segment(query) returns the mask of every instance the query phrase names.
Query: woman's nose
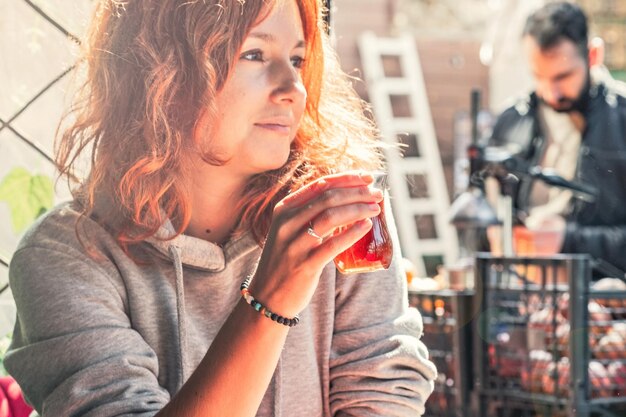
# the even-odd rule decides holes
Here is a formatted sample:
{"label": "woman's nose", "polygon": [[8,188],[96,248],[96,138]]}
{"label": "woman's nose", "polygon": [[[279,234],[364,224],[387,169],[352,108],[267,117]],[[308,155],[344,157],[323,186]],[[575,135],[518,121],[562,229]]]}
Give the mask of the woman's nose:
{"label": "woman's nose", "polygon": [[283,63],[275,63],[271,69],[272,84],[274,85],[271,95],[272,100],[278,103],[286,103],[303,104],[306,99],[307,93],[303,84],[299,71],[290,64],[287,65]]}

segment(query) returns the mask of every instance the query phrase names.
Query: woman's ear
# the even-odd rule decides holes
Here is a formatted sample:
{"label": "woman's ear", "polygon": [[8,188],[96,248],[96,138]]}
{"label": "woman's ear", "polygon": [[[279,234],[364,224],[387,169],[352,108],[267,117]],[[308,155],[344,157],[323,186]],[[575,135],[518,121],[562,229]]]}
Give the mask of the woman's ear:
{"label": "woman's ear", "polygon": [[589,67],[602,66],[604,63],[605,45],[603,40],[599,37],[594,37],[589,43]]}

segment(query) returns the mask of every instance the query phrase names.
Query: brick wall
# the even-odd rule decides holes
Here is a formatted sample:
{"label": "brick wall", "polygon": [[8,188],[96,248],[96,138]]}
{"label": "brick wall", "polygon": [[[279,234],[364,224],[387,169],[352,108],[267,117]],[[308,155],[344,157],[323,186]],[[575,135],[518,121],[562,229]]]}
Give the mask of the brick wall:
{"label": "brick wall", "polygon": [[421,39],[417,38],[417,45],[430,106],[446,178],[449,193],[452,197],[453,187],[452,166],[454,162],[454,117],[458,111],[470,111],[470,93],[473,88],[482,89],[483,107],[489,107],[487,102],[489,78],[488,69],[480,63],[478,55],[480,42],[471,40],[451,40]]}
{"label": "brick wall", "polygon": [[[360,33],[367,30],[372,31],[379,36],[385,36],[389,34],[395,9],[393,1],[387,0],[333,0],[332,25],[336,48],[344,71],[353,76],[362,78],[361,64],[357,47],[357,39]],[[356,82],[354,88],[365,98],[367,97],[364,83]]]}
{"label": "brick wall", "polygon": [[[469,111],[470,101],[470,92],[472,88],[480,88],[483,92],[483,107],[489,107],[487,102],[489,78],[488,68],[481,64],[478,57],[480,41],[475,39],[460,39],[424,38],[417,36],[416,41],[430,106],[443,164],[449,193],[453,192],[452,171],[453,160],[454,116],[459,111]],[[334,0],[333,25],[337,51],[344,71],[356,76],[362,75],[356,40],[362,31],[370,30],[380,36],[388,36],[392,33],[393,17],[397,2],[390,0]],[[355,88],[363,98],[368,99],[364,82],[355,82]]]}

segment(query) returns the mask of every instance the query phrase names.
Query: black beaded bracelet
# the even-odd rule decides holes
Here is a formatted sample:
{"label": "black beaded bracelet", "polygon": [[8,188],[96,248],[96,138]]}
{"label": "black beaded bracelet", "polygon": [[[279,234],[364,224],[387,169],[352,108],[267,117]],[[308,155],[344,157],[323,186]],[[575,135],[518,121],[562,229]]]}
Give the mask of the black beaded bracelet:
{"label": "black beaded bracelet", "polygon": [[248,289],[251,280],[251,276],[248,276],[242,283],[240,288],[242,296],[246,302],[256,310],[262,314],[266,317],[280,324],[290,327],[292,327],[298,324],[300,320],[298,316],[291,318],[287,318],[280,315],[274,313],[265,306],[259,302],[253,297]]}

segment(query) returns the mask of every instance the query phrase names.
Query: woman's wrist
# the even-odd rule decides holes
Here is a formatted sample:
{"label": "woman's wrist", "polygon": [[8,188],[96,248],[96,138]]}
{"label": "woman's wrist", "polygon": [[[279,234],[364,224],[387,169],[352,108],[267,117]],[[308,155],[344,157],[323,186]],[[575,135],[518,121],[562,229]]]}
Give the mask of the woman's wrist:
{"label": "woman's wrist", "polygon": [[255,299],[275,313],[285,317],[293,317],[301,313],[300,303],[293,296],[297,296],[284,285],[272,283],[262,282],[257,278],[253,278],[250,283],[248,289]]}
{"label": "woman's wrist", "polygon": [[261,302],[253,296],[249,289],[252,276],[248,276],[241,284],[240,289],[242,297],[252,308],[264,317],[284,326],[292,327],[298,324],[300,320],[297,314],[292,317],[287,317],[277,313]]}

